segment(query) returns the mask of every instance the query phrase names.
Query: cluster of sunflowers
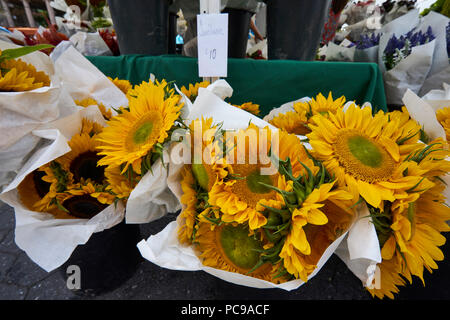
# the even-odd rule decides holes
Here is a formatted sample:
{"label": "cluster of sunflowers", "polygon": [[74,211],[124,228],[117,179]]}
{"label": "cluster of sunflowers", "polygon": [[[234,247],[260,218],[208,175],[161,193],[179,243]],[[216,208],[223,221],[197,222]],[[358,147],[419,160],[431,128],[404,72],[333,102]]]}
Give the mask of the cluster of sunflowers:
{"label": "cluster of sunflowers", "polygon": [[[326,250],[349,230],[357,219],[370,218],[377,232],[382,259],[380,270],[381,285],[368,289],[374,297],[392,297],[416,275],[423,281],[424,268],[431,272],[444,257],[439,247],[445,243],[443,232],[449,231],[450,210],[446,204],[443,178],[450,170],[448,142],[441,138],[430,141],[418,123],[410,117],[406,109],[373,114],[372,109],[346,102],[344,97],[334,100],[330,92],[327,99],[321,94],[307,102],[294,103],[292,111],[279,114],[267,121],[280,130],[249,124],[247,128],[239,130],[225,130],[211,118],[192,120],[187,126],[181,116],[182,101],[170,82],[149,81],[133,86],[127,80],[111,79],[128,97],[128,105],[113,111],[91,98],[75,102],[82,107],[97,105],[106,122],[105,126],[84,118],[80,130],[68,143],[71,151],[31,172],[18,186],[20,200],[31,210],[51,213],[57,218],[91,218],[116,201],[125,201],[145,174],[152,171],[153,165],[164,158],[176,130],[180,129],[187,133],[180,142],[187,143],[191,161],[185,162],[180,171],[181,198],[182,210],[178,218],[178,238],[181,244],[192,246],[204,265],[277,283],[298,279],[305,281],[313,274]],[[17,60],[6,49],[0,56],[0,91],[26,91],[50,84],[48,76]],[[210,83],[205,82],[181,88],[181,92],[194,103],[200,87],[207,87]],[[444,109],[436,115],[446,132],[450,132],[450,112]],[[257,115],[260,107],[250,102],[236,107]],[[370,217],[360,217],[356,208],[367,205]]]}
{"label": "cluster of sunflowers", "polygon": [[36,89],[50,85],[50,79],[48,75],[41,71],[37,71],[35,67],[31,64],[24,62],[20,57],[35,51],[53,47],[46,45],[38,45],[40,46],[27,47],[23,47],[12,49],[0,50],[0,92],[22,92]]}
{"label": "cluster of sunflowers", "polygon": [[[194,245],[202,262],[208,266],[239,273],[278,283],[297,278],[306,281],[326,248],[348,228],[353,218],[351,207],[352,194],[337,186],[324,166],[310,156],[297,136],[281,131],[275,139],[269,127],[259,128],[251,124],[247,129],[234,132],[231,137],[218,126],[212,126],[212,119],[194,120],[189,127],[195,137],[196,128],[201,128],[201,136],[206,137],[201,148],[193,148],[195,141],[191,142],[193,159],[201,153],[206,160],[185,165],[181,172],[182,202],[184,208],[180,215],[179,242]],[[272,160],[278,159],[279,167],[275,168],[266,156],[269,149]],[[260,156],[251,160],[253,151]],[[250,137],[256,137],[256,141],[251,141]]]}
{"label": "cluster of sunflowers", "polygon": [[[443,261],[444,255],[439,248],[446,240],[442,233],[449,231],[450,210],[447,205],[443,192],[446,186],[442,179],[449,171],[448,150],[448,142],[441,138],[430,142],[418,123],[410,117],[406,109],[386,113],[381,111],[373,115],[371,108],[362,108],[354,104],[344,105],[345,97],[333,100],[331,93],[327,99],[320,94],[309,102],[294,104],[294,111],[274,117],[270,122],[282,129],[292,132],[304,134],[312,148],[310,152],[313,157],[322,163],[335,178],[338,185],[352,194],[354,199],[364,202],[368,207],[371,220],[376,228],[383,261],[379,266],[381,271],[381,284],[378,289],[369,289],[372,295],[380,297],[387,296],[392,298],[407,281],[412,282],[412,276],[417,276],[424,282],[423,276],[424,268],[431,272],[438,267],[436,261]],[[442,113],[437,117],[446,130],[448,118]]]}
{"label": "cluster of sunflowers", "polygon": [[57,218],[91,218],[103,210],[107,206],[120,200],[125,202],[134,188],[143,176],[162,155],[163,146],[170,138],[170,133],[183,124],[177,122],[182,104],[179,104],[179,98],[165,81],[145,82],[133,88],[128,80],[109,79],[128,96],[129,105],[115,110],[109,109],[92,98],[88,98],[75,102],[81,107],[97,106],[106,121],[106,127],[83,118],[81,131],[73,136],[68,143],[71,151],[43,166],[28,175],[18,187],[19,195],[23,203],[31,210],[52,213]]}
{"label": "cluster of sunflowers", "polygon": [[[277,139],[272,140],[273,131],[250,124],[247,129],[237,131],[231,139],[226,137],[227,132],[207,119],[193,121],[189,127],[192,133],[201,126],[203,140],[202,149],[192,149],[192,156],[203,161],[185,165],[181,172],[182,204],[178,234],[180,242],[193,246],[204,265],[279,283],[295,279],[306,281],[316,268],[321,257],[330,244],[347,231],[356,219],[369,217],[358,217],[357,206],[366,205],[376,230],[382,256],[380,284],[367,288],[373,296],[393,298],[395,293],[416,275],[423,281],[424,268],[431,272],[444,257],[439,247],[445,243],[443,232],[449,231],[450,210],[443,195],[446,186],[442,179],[450,170],[447,141],[440,139],[429,141],[419,124],[410,117],[406,109],[373,114],[371,108],[345,102],[345,97],[333,100],[331,92],[327,99],[321,94],[307,102],[295,103],[292,111],[277,115],[268,122],[280,129]],[[265,150],[251,149],[261,145],[261,139],[265,139],[271,161],[249,162],[252,153],[261,154]],[[262,175],[262,170],[278,162],[278,171]],[[445,128],[447,118],[442,113],[438,117]],[[259,137],[253,143],[246,140],[249,136]],[[232,152],[242,142],[245,148]],[[245,161],[236,161],[243,152]],[[305,135],[303,142],[297,135]]]}

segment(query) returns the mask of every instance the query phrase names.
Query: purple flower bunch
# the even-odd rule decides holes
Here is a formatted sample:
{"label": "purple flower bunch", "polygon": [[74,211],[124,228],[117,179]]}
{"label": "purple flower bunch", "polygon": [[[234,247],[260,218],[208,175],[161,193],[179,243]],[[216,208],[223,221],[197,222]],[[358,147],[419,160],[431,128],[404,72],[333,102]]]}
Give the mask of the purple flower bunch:
{"label": "purple flower bunch", "polygon": [[403,35],[398,38],[394,35],[390,38],[384,51],[383,58],[387,70],[394,68],[400,61],[410,55],[413,47],[425,44],[435,39],[431,26],[430,28],[429,26],[426,32],[419,31],[414,33],[414,29],[410,31],[405,35]]}
{"label": "purple flower bunch", "polygon": [[360,39],[357,41],[353,43],[348,46],[350,48],[356,46],[356,49],[361,49],[361,50],[370,48],[375,46],[379,44],[379,40],[380,40],[381,35],[379,32],[378,34],[372,33],[371,35],[367,35],[365,34],[361,35]]}

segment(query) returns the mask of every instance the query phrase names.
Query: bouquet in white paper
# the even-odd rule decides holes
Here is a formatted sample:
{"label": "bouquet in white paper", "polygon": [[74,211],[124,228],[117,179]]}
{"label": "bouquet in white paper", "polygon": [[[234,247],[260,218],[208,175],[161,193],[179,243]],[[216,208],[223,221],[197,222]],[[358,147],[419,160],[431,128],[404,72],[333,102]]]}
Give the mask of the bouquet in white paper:
{"label": "bouquet in white paper", "polygon": [[[450,169],[450,162],[446,160],[448,149],[443,140],[420,141],[424,136],[421,126],[406,109],[386,113],[381,111],[373,115],[370,106],[360,107],[351,102],[345,104],[345,97],[333,100],[331,93],[327,99],[321,95],[309,101],[294,103],[291,110],[285,110],[268,118],[269,122],[289,132],[306,135],[311,146],[310,154],[324,165],[330,174],[336,177],[336,184],[353,194],[354,199],[360,199],[357,208],[357,219],[348,232],[348,236],[339,246],[336,253],[365,285],[372,295],[380,297],[387,296],[392,298],[407,281],[412,281],[412,274],[423,279],[423,269],[437,269],[436,261],[443,260],[443,255],[439,248],[446,240],[441,233],[450,230],[445,222],[450,216],[450,210],[445,204],[445,194],[443,180]],[[416,250],[417,242],[426,244],[421,250]],[[426,118],[429,111],[421,110],[422,118]],[[426,233],[431,237],[425,241]]]}
{"label": "bouquet in white paper", "polygon": [[188,133],[180,143],[174,144],[171,150],[168,185],[181,201],[183,208],[176,221],[171,223],[160,233],[137,245],[145,258],[163,267],[179,270],[203,270],[227,281],[257,288],[269,288],[278,287],[288,291],[297,288],[317,273],[334,251],[353,222],[354,216],[351,208],[353,196],[335,184],[323,166],[311,158],[301,142],[295,135],[276,130],[273,126],[245,111],[236,108],[224,102],[214,89],[230,87],[222,79],[205,89],[200,87],[198,96],[187,119],[190,123]]}
{"label": "bouquet in white paper", "polygon": [[105,121],[97,106],[92,106],[35,129],[32,133],[47,142],[36,151],[21,169],[17,176],[5,189],[0,198],[14,208],[16,221],[15,236],[16,243],[34,262],[47,271],[53,270],[61,265],[67,260],[78,245],[85,244],[94,232],[100,232],[122,222],[124,215],[124,207],[117,197],[109,181],[115,179],[101,166],[96,166],[100,157],[97,150],[97,136],[103,129]]}
{"label": "bouquet in white paper", "polygon": [[73,104],[64,93],[61,87],[59,78],[55,74],[53,63],[47,55],[37,50],[50,48],[52,46],[44,45],[29,47],[20,47],[10,43],[0,41],[0,131],[2,138],[0,145],[0,157],[2,165],[0,169],[0,190],[13,179],[19,169],[23,165],[30,153],[38,144],[40,138],[31,134],[32,131],[42,124],[50,122],[73,111]]}

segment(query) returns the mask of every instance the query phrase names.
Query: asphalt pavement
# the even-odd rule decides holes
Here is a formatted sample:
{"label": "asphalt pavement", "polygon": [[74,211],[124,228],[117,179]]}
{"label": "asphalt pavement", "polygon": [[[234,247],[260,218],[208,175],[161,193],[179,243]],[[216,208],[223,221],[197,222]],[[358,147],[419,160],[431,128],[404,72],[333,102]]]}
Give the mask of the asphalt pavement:
{"label": "asphalt pavement", "polygon": [[[101,279],[108,279],[109,287],[103,287],[98,292],[90,291],[72,291],[68,287],[67,265],[48,273],[35,264],[14,242],[14,209],[0,202],[0,300],[176,300],[373,300],[370,294],[364,289],[360,280],[354,276],[337,256],[333,255],[316,276],[299,288],[290,292],[279,289],[256,289],[228,283],[202,271],[190,272],[164,269],[142,258],[133,244],[159,232],[170,222],[176,218],[175,214],[171,214],[151,223],[131,227],[121,226],[133,234],[129,244],[103,238],[89,240],[88,245],[92,242],[91,251],[103,252],[103,265],[112,265],[110,272],[98,271],[93,272],[90,284]],[[415,281],[413,286],[404,287],[396,299],[436,299],[450,300],[450,264],[448,259],[439,263],[440,269],[426,276],[426,288],[419,281]],[[120,258],[108,253],[119,247],[128,256]],[[74,254],[68,264],[77,258],[82,259],[86,251],[79,247],[80,255]],[[110,245],[110,249],[98,250],[98,243],[102,241]],[[450,254],[449,244],[444,247],[444,252]],[[115,235],[109,235],[110,239]]]}

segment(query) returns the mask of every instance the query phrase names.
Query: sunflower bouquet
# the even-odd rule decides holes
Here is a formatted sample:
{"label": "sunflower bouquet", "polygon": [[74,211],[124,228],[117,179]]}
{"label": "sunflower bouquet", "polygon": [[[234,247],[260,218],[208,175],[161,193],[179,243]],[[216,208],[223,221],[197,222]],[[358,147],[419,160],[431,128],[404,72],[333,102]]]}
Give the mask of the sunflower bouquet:
{"label": "sunflower bouquet", "polygon": [[24,163],[24,159],[30,155],[30,151],[37,147],[40,139],[32,134],[32,131],[41,125],[58,119],[66,110],[70,109],[70,105],[64,105],[60,103],[60,85],[57,77],[55,77],[53,64],[49,57],[38,51],[52,46],[42,45],[30,47],[20,47],[0,40],[0,133],[2,137],[0,144],[0,158],[2,165],[0,169],[0,191],[16,176],[17,172]]}
{"label": "sunflower bouquet", "polygon": [[85,244],[94,232],[100,232],[116,225],[124,219],[124,205],[120,199],[120,189],[123,185],[117,183],[114,175],[107,171],[104,166],[97,166],[100,159],[97,139],[106,124],[103,116],[97,106],[89,106],[67,116],[52,122],[33,131],[35,135],[44,138],[44,144],[32,154],[30,158],[20,170],[16,177],[5,189],[0,196],[1,200],[14,208],[16,221],[15,238],[16,243],[32,260],[46,271],[50,271],[62,265],[67,260],[78,245]]}
{"label": "sunflower bouquet", "polygon": [[[169,187],[180,200],[183,208],[178,218],[158,234],[140,242],[138,247],[145,258],[163,267],[180,270],[203,270],[227,281],[258,288],[269,288],[278,287],[288,290],[297,288],[317,273],[344,238],[355,219],[353,195],[339,186],[323,165],[312,157],[297,136],[280,130],[250,114],[228,104],[207,89],[200,92],[189,118],[189,130],[186,137],[171,149],[168,183]],[[183,156],[182,162],[173,161],[179,154],[190,155],[189,161]],[[205,117],[196,118],[197,114],[204,114]]]}
{"label": "sunflower bouquet", "polygon": [[428,141],[420,125],[411,117],[406,109],[386,113],[381,111],[373,115],[371,108],[362,108],[351,104],[345,111],[342,106],[333,113],[315,115],[310,126],[311,132],[306,135],[312,148],[311,155],[322,162],[326,169],[336,177],[336,183],[360,200],[368,209],[369,214],[360,219],[369,219],[375,230],[379,245],[381,260],[377,266],[381,272],[378,278],[369,277],[368,290],[375,296],[393,298],[393,293],[399,292],[398,287],[406,284],[406,280],[412,283],[412,274],[423,280],[423,271],[425,267],[430,272],[438,267],[435,261],[443,260],[444,256],[438,247],[445,243],[445,237],[441,234],[450,230],[446,221],[450,219],[450,210],[445,203],[443,177],[450,171],[450,162],[446,160],[448,156],[448,146],[444,139]]}
{"label": "sunflower bouquet", "polygon": [[110,117],[107,121],[106,126],[96,139],[98,143],[97,150],[102,157],[97,164],[105,167],[105,171],[109,177],[115,181],[115,186],[120,186],[120,190],[115,190],[127,203],[127,222],[140,223],[148,222],[169,211],[174,211],[178,209],[179,203],[167,188],[165,181],[167,177],[167,150],[171,143],[173,133],[179,130],[184,130],[185,126],[181,117],[181,110],[183,106],[171,83],[167,83],[165,80],[144,82],[131,88],[122,82],[114,80],[116,84],[125,88],[129,104],[116,110],[117,114]]}
{"label": "sunflower bouquet", "polygon": [[[184,192],[182,201],[186,209],[180,214],[179,236],[180,242],[191,244],[203,265],[226,271],[238,273],[278,284],[297,279],[306,282],[317,266],[326,249],[344,233],[348,230],[353,218],[352,206],[352,195],[334,184],[334,180],[322,165],[310,157],[299,139],[294,135],[281,132],[278,139],[273,139],[271,130],[267,127],[259,128],[251,124],[247,129],[238,131],[233,142],[229,141],[224,161],[214,161],[210,164],[202,163],[183,167],[181,184]],[[274,163],[264,164],[263,158],[255,163],[249,161],[252,153],[251,142],[243,143],[245,137],[258,136],[254,143],[259,146],[268,145],[271,151],[278,149],[277,155],[272,154],[272,160],[279,161],[279,167],[270,174],[263,173]],[[229,155],[234,146],[237,150],[235,155]],[[260,154],[267,157],[262,150],[254,150]],[[211,142],[221,144],[220,139]],[[240,158],[246,158],[246,161],[240,162]],[[240,142],[244,147],[239,151]]]}

